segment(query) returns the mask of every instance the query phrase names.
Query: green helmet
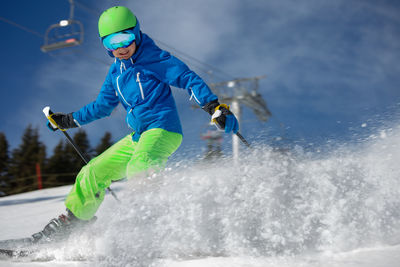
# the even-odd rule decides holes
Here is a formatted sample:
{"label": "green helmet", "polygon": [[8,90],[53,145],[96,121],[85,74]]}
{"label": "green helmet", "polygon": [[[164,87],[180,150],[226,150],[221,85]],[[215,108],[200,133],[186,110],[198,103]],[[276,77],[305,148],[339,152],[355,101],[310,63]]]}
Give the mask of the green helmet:
{"label": "green helmet", "polygon": [[[135,15],[127,8],[123,6],[114,6],[104,11],[101,15],[98,22],[99,35],[102,38],[110,34],[138,26],[137,28],[139,28],[138,22]],[[136,29],[138,33],[140,29]]]}

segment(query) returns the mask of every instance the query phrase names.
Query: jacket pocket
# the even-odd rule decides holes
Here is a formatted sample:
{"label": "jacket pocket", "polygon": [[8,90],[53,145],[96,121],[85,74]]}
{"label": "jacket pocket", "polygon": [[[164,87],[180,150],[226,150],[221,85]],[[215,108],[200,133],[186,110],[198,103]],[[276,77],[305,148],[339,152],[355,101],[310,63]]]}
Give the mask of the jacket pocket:
{"label": "jacket pocket", "polygon": [[145,85],[143,85],[143,80],[142,75],[139,76],[140,84],[142,87],[142,89],[137,81],[137,71],[129,70],[117,77],[116,85],[117,83],[117,89],[121,102],[127,106],[131,108],[135,107],[135,106],[144,102],[145,91]]}

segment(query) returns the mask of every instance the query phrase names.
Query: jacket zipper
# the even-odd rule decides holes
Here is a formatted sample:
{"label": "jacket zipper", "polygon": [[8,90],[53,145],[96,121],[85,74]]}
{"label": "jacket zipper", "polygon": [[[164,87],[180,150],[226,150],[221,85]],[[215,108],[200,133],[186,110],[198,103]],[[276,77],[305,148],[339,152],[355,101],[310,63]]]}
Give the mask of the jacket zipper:
{"label": "jacket zipper", "polygon": [[[133,129],[129,123],[128,118],[128,116],[126,116],[126,122],[129,127]],[[132,110],[134,109],[132,108],[131,107],[128,113],[129,114],[131,114],[133,116]]]}
{"label": "jacket zipper", "polygon": [[144,100],[144,94],[142,86],[140,79],[139,75],[140,77],[140,72],[137,73],[137,78],[136,82],[138,82],[141,94],[142,100]]}
{"label": "jacket zipper", "polygon": [[119,81],[120,76],[118,76],[116,80],[117,86],[118,91],[121,97],[127,106],[132,107],[126,100],[123,95],[120,89],[118,79]]}

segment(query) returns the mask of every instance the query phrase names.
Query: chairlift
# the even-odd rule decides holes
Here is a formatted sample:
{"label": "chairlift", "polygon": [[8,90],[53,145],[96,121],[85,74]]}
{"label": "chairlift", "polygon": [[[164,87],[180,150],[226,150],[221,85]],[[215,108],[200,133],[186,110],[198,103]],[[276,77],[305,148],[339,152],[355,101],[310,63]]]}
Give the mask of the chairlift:
{"label": "chairlift", "polygon": [[56,24],[52,24],[46,31],[44,39],[44,45],[41,46],[41,52],[49,52],[55,50],[79,45],[83,42],[84,36],[84,31],[83,24],[79,21],[73,19],[74,11],[74,4],[73,0],[69,0],[70,4],[70,16],[68,20],[62,20]]}

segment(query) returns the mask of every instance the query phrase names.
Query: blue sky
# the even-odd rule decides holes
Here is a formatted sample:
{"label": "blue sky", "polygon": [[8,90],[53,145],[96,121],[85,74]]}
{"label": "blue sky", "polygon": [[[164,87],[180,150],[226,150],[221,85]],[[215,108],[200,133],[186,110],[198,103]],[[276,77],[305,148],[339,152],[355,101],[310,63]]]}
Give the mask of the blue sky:
{"label": "blue sky", "polygon": [[[276,137],[283,137],[287,142],[303,144],[332,142],[355,142],[361,137],[375,133],[378,127],[389,127],[398,122],[398,106],[400,99],[400,1],[347,0],[325,1],[314,0],[302,1],[283,0],[279,1],[207,0],[186,0],[110,1],[81,0],[76,3],[75,18],[83,23],[85,28],[85,40],[82,46],[48,54],[39,51],[44,39],[0,20],[2,58],[0,68],[1,81],[0,98],[0,131],[5,133],[12,149],[19,145],[23,131],[29,123],[39,128],[41,139],[48,147],[48,154],[63,136],[47,130],[42,110],[43,106],[50,105],[54,111],[71,112],[94,100],[105,78],[111,59],[105,52],[97,36],[97,20],[102,10],[114,5],[125,5],[131,8],[141,22],[142,30],[158,41],[161,47],[172,52],[183,60],[208,82],[216,82],[236,78],[268,75],[260,83],[260,92],[266,101],[273,115],[268,123],[259,122],[252,112],[244,107],[240,132],[252,142],[280,144],[274,141]],[[67,0],[44,0],[38,1],[17,0],[4,2],[0,15],[43,35],[48,26],[69,17],[69,4]],[[207,129],[208,115],[198,109],[192,109],[186,91],[174,89],[185,137],[180,151],[183,153],[204,144],[199,135]],[[90,138],[91,145],[95,146],[106,130],[112,133],[115,141],[130,132],[124,121],[125,112],[119,106],[111,117],[84,126]],[[213,76],[203,71],[209,67],[197,61],[213,66]],[[199,61],[186,58],[185,54],[192,56]],[[230,138],[226,138],[225,147],[229,146]],[[176,50],[166,48],[165,43]],[[225,74],[217,73],[221,69]]]}

